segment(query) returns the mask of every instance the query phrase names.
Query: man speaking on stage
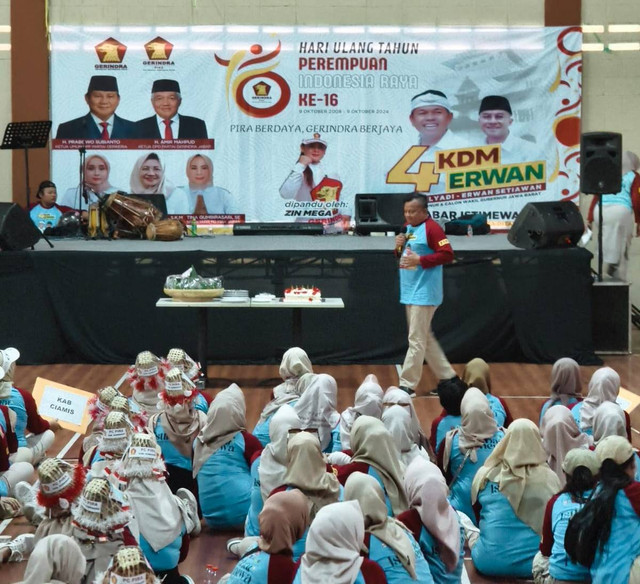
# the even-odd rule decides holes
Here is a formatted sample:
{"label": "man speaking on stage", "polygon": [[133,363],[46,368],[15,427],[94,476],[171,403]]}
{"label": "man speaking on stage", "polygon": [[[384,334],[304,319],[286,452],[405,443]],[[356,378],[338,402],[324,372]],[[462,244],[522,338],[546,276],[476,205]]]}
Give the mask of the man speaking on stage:
{"label": "man speaking on stage", "polygon": [[408,328],[408,348],[400,375],[398,386],[413,397],[422,374],[422,365],[426,362],[440,383],[456,377],[456,373],[451,366],[433,333],[431,323],[436,309],[443,301],[443,264],[452,262],[454,258],[453,250],[441,227],[431,217],[428,211],[427,197],[417,193],[409,196],[404,205],[404,216],[407,223],[406,232],[395,236],[395,253],[400,259],[399,269],[400,285],[400,303],[405,305]]}

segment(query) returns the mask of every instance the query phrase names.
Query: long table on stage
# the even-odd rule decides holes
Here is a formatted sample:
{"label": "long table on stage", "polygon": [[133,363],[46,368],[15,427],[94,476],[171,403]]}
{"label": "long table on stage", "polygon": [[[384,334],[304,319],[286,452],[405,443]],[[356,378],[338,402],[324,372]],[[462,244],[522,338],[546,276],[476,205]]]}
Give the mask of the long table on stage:
{"label": "long table on stage", "polygon": [[[302,343],[315,363],[398,363],[406,352],[406,325],[403,307],[398,303],[397,264],[393,254],[393,236],[271,236],[190,238],[174,242],[138,241],[86,241],[78,239],[53,240],[54,250],[41,241],[34,251],[0,252],[0,321],[4,346],[18,346],[23,364],[63,362],[131,363],[139,351],[147,349],[163,355],[172,347],[181,347],[195,355],[198,322],[195,311],[174,311],[160,316],[154,306],[168,274],[183,273],[192,264],[201,275],[222,277],[226,288],[272,293],[279,297],[288,285],[317,285],[325,297],[342,297],[346,310],[306,314]],[[450,237],[457,261],[444,269],[445,300],[434,318],[434,329],[452,363],[480,356],[489,361],[551,362],[565,355],[585,364],[597,362],[591,343],[591,253],[581,248],[524,251],[513,248],[502,233],[488,236]],[[276,363],[291,342],[292,311],[258,311],[216,311],[208,332],[210,342],[209,363]]]}

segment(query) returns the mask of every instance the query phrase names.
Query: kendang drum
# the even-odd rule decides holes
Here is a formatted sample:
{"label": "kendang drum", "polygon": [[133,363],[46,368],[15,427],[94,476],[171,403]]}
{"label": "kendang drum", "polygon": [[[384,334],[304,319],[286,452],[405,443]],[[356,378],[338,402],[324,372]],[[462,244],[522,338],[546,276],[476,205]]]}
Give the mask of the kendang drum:
{"label": "kendang drum", "polygon": [[183,224],[179,220],[173,219],[165,219],[149,224],[146,228],[146,237],[148,240],[173,241],[181,239],[185,228]]}
{"label": "kendang drum", "polygon": [[126,238],[144,238],[147,226],[162,219],[162,213],[154,206],[150,202],[123,194],[118,192],[110,195],[107,199],[104,205],[107,218],[113,224],[115,231],[114,236]]}

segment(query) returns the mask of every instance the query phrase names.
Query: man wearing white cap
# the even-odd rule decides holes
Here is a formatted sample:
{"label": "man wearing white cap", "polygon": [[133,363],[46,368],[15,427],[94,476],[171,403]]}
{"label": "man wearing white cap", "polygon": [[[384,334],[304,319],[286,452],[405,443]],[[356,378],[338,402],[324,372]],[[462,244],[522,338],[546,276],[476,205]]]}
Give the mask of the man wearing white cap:
{"label": "man wearing white cap", "polygon": [[327,142],[321,138],[320,134],[316,133],[311,137],[301,141],[300,148],[300,155],[291,172],[278,191],[283,199],[292,199],[302,202],[313,202],[317,201],[325,204],[320,207],[307,207],[301,210],[303,216],[297,216],[297,221],[322,223],[325,227],[336,225],[349,220],[350,211],[345,209],[342,213],[336,204],[343,200],[342,192],[343,184],[338,173],[328,167],[323,161],[327,147]]}
{"label": "man wearing white cap", "polygon": [[[410,121],[419,134],[418,145],[428,148],[408,172],[418,172],[420,163],[425,162],[435,162],[437,151],[461,148],[465,145],[449,129],[453,116],[452,108],[446,95],[441,91],[429,89],[413,97],[411,101],[411,108]],[[430,188],[429,193],[443,193],[445,189],[444,177],[441,173],[439,183]]]}
{"label": "man wearing white cap", "polygon": [[512,111],[509,100],[505,96],[491,95],[483,98],[479,108],[479,121],[480,127],[486,137],[484,142],[488,145],[495,144],[501,144],[501,164],[508,164],[543,159],[535,150],[535,145],[516,136],[509,130],[513,122]]}
{"label": "man wearing white cap", "polygon": [[[31,394],[13,386],[13,380],[16,364],[20,354],[18,350],[12,347],[0,350],[0,367],[3,373],[3,377],[0,381],[0,405],[5,405],[16,414],[15,431],[18,441],[20,460],[25,460],[22,449],[31,449],[27,462],[35,463],[43,458],[47,448],[53,444],[54,434],[60,427],[57,421],[48,422],[38,414],[36,403]],[[26,431],[32,434],[28,437],[24,436]]]}

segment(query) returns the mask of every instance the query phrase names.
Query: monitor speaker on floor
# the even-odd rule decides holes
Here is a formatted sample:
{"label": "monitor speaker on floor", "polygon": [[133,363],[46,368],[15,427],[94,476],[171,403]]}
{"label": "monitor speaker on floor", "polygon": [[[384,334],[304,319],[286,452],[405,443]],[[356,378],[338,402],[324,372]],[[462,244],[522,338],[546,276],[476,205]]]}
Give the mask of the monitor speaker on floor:
{"label": "monitor speaker on floor", "polygon": [[508,233],[508,241],[517,248],[527,249],[574,247],[580,240],[584,231],[584,221],[577,206],[572,201],[558,201],[556,202],[549,202],[529,203],[522,208]]}
{"label": "monitor speaker on floor", "polygon": [[41,236],[40,232],[31,220],[27,212],[18,205],[13,203],[0,203],[0,248],[4,251],[10,251],[21,250],[33,246],[40,240]]}

